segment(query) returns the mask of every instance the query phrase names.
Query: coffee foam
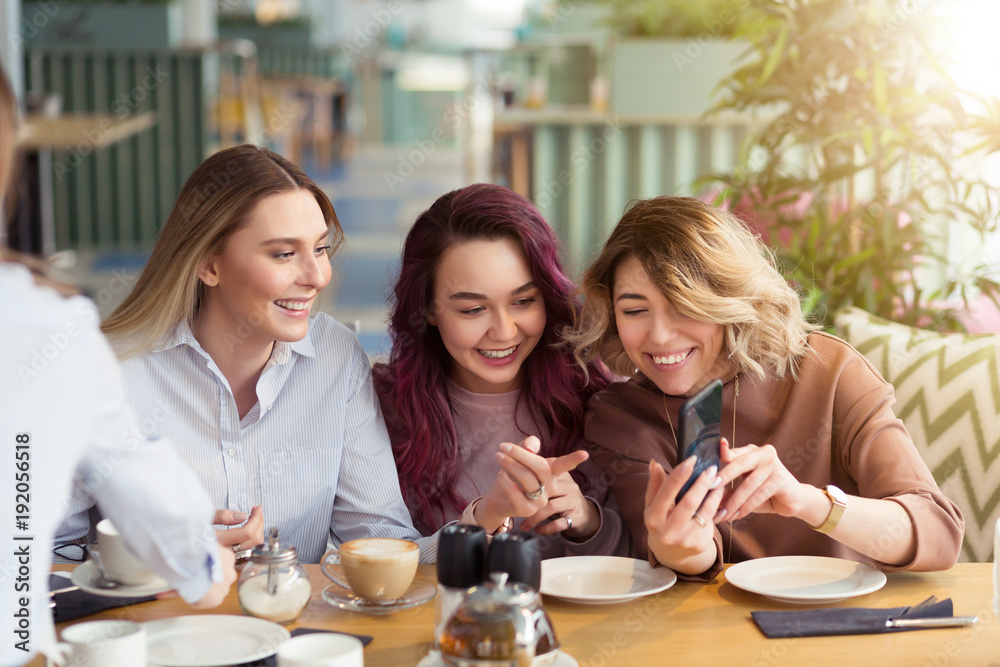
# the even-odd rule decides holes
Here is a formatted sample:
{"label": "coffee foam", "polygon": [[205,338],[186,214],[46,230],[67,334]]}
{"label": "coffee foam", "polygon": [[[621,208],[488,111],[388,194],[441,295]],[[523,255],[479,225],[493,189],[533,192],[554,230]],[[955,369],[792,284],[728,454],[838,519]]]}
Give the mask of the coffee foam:
{"label": "coffee foam", "polygon": [[413,551],[418,548],[416,544],[408,541],[383,538],[373,538],[353,541],[342,546],[340,551],[361,556],[376,557],[386,557],[402,555]]}

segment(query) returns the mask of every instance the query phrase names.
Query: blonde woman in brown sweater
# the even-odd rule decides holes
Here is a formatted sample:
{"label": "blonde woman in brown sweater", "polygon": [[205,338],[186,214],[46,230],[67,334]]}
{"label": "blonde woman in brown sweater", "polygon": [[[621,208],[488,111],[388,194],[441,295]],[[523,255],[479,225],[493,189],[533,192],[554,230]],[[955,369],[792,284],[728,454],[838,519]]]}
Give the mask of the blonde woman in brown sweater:
{"label": "blonde woman in brown sweater", "polygon": [[[893,389],[861,355],[842,340],[814,330],[802,317],[798,297],[775,269],[771,254],[745,226],[731,214],[691,198],[659,197],[635,203],[625,214],[583,279],[584,309],[573,339],[578,360],[588,362],[599,354],[612,371],[632,378],[610,386],[590,399],[585,428],[594,461],[605,469],[633,539],[652,559],[689,578],[712,579],[724,563],[778,555],[823,555],[869,562],[886,571],[947,569],[957,560],[965,524],[959,509],[943,496],[893,409]],[[679,461],[675,433],[681,403],[717,378],[724,383],[720,470],[707,469],[680,501],[677,493],[693,472],[693,460]]]}

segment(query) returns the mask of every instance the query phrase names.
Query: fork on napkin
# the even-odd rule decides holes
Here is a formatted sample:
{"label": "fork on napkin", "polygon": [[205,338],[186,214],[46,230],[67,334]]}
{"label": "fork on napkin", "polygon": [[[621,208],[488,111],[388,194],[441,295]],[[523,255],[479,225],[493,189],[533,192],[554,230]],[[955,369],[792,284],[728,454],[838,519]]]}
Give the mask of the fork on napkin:
{"label": "fork on napkin", "polygon": [[971,624],[977,622],[977,617],[954,617],[952,599],[938,600],[934,596],[912,607],[880,608],[834,608],[788,611],[751,611],[752,619],[767,638],[871,634],[936,627],[951,627]]}

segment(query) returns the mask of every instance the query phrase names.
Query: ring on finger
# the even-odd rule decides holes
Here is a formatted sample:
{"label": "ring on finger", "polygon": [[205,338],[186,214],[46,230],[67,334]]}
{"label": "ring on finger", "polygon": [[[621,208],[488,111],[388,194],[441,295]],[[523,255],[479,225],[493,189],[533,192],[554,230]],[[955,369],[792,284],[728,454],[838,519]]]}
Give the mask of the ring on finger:
{"label": "ring on finger", "polygon": [[560,516],[566,520],[568,526],[563,530],[566,531],[571,530],[573,526],[573,522],[571,518],[568,514],[564,514]]}
{"label": "ring on finger", "polygon": [[545,490],[545,485],[540,483],[538,489],[531,493],[525,492],[524,494],[527,499],[532,500],[537,500],[541,497]]}
{"label": "ring on finger", "polygon": [[232,547],[234,554],[238,554],[242,551],[240,543],[236,543]]}
{"label": "ring on finger", "polygon": [[704,518],[696,513],[692,516],[692,520],[696,521],[702,528],[707,527],[707,523]]}

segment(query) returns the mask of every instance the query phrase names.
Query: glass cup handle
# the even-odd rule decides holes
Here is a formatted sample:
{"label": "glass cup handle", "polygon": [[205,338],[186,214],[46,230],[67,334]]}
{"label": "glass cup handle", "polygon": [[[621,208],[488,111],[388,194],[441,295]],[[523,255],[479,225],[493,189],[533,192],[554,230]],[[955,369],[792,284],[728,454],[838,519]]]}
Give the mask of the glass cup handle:
{"label": "glass cup handle", "polygon": [[340,564],[340,555],[337,549],[332,549],[324,554],[320,562],[321,570],[326,577],[335,583],[348,590],[352,590],[350,584],[338,574],[327,567],[330,565],[335,565]]}

